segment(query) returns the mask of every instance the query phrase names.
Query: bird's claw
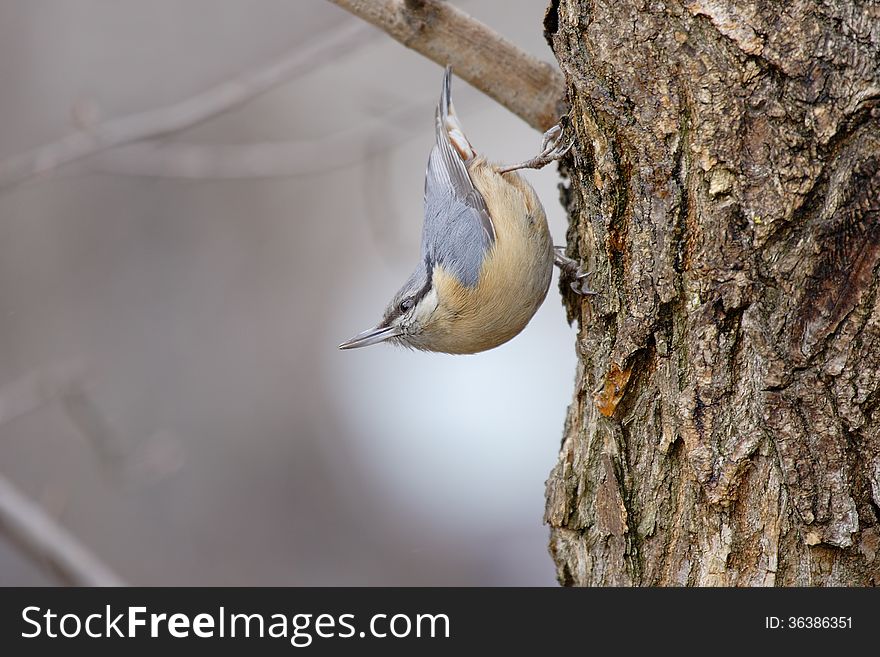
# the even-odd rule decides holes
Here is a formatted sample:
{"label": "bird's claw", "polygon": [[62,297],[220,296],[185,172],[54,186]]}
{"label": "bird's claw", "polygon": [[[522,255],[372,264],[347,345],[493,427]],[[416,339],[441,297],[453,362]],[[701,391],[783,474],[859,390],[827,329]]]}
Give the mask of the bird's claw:
{"label": "bird's claw", "polygon": [[542,151],[534,160],[546,160],[545,164],[560,159],[565,156],[572,147],[574,143],[574,139],[572,135],[567,134],[567,129],[568,123],[567,119],[562,119],[543,134],[542,143]]}
{"label": "bird's claw", "polygon": [[569,286],[576,294],[583,296],[594,296],[599,294],[588,286],[587,279],[595,272],[583,270],[581,263],[565,255],[565,247],[554,247],[554,262],[560,269],[562,273],[570,279]]}
{"label": "bird's claw", "polygon": [[565,156],[574,145],[574,137],[567,133],[568,121],[567,117],[563,117],[560,121],[545,132],[542,138],[542,151],[537,156],[521,163],[499,168],[499,173],[506,173],[520,169],[528,168],[539,169]]}
{"label": "bird's claw", "polygon": [[586,280],[590,276],[594,273],[593,271],[576,274],[575,279],[569,285],[572,290],[577,294],[581,296],[595,296],[599,294],[598,292],[591,289]]}

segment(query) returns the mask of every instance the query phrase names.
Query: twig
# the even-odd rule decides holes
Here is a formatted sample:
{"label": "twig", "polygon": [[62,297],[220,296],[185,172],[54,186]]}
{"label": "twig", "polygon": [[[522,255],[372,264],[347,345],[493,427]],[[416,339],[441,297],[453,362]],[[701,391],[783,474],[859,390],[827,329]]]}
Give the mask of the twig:
{"label": "twig", "polygon": [[39,506],[25,496],[7,479],[0,474],[0,525],[8,531],[13,539],[31,556],[38,560],[48,561],[66,579],[75,585],[86,586],[125,586],[124,582],[66,530],[59,525]]}
{"label": "twig", "polygon": [[60,166],[116,146],[172,133],[195,125],[244,103],[299,74],[308,71],[321,62],[357,48],[371,36],[371,30],[355,23],[320,35],[304,47],[298,47],[276,62],[264,68],[249,72],[176,104],[108,121],[89,130],[72,134],[58,141],[0,161],[0,188],[7,187],[37,175],[44,174]]}
{"label": "twig", "polygon": [[57,363],[41,369],[36,369],[7,384],[0,386],[0,426],[33,412],[51,403],[60,402],[65,413],[70,421],[92,445],[103,460],[113,466],[118,466],[123,460],[124,455],[120,441],[110,428],[102,413],[81,385],[87,371],[84,363],[77,359]]}
{"label": "twig", "polygon": [[379,120],[367,120],[357,126],[345,128],[323,137],[305,140],[238,144],[199,144],[149,140],[116,147],[88,159],[87,166],[89,170],[108,174],[195,179],[243,179],[306,176],[328,172],[359,163],[365,157],[390,148],[411,136],[415,125],[431,126],[433,102],[429,105],[415,105],[392,111]]}
{"label": "twig", "polygon": [[541,131],[549,129],[564,112],[565,85],[561,73],[553,66],[530,55],[488,27],[448,3],[435,0],[329,0],[383,30],[399,42],[442,65],[451,64],[456,74]]}
{"label": "twig", "polygon": [[76,388],[85,371],[85,366],[79,359],[59,362],[43,369],[34,370],[11,382],[0,386],[0,426],[26,415],[68,394]]}
{"label": "twig", "polygon": [[177,469],[183,457],[181,447],[170,433],[161,431],[137,442],[135,450],[128,449],[126,443],[109,421],[87,390],[84,381],[87,369],[82,361],[74,359],[31,371],[15,380],[0,387],[0,427],[52,404],[58,404],[72,425],[91,446],[112,475],[163,476]]}

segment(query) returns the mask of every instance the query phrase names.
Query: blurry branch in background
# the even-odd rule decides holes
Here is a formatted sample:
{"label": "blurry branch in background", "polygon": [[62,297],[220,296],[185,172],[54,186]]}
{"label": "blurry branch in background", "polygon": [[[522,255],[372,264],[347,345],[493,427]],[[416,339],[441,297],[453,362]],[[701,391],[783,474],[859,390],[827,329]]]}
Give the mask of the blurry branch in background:
{"label": "blurry branch in background", "polygon": [[86,368],[82,362],[75,360],[61,362],[43,369],[33,371],[15,380],[0,387],[0,426],[36,410],[70,393],[85,375]]}
{"label": "blurry branch in background", "polygon": [[319,35],[308,44],[298,47],[279,60],[266,67],[243,74],[202,93],[176,104],[108,121],[68,136],[58,141],[0,161],[0,188],[8,187],[34,176],[47,173],[60,166],[120,145],[158,137],[188,128],[249,101],[295,76],[357,48],[371,36],[373,31],[359,24],[345,26]]}
{"label": "blurry branch in background", "polygon": [[535,128],[544,131],[551,127],[564,112],[565,85],[562,75],[555,66],[534,57],[480,22],[448,3],[437,0],[329,0],[383,30],[405,46],[416,51],[442,66],[451,65],[457,75],[495,100]]}
{"label": "blurry branch in background", "polygon": [[[364,24],[348,24],[320,35],[266,67],[251,71],[178,103],[89,126],[58,141],[0,161],[0,190],[90,156],[92,170],[121,174],[192,178],[249,178],[309,175],[356,163],[365,151],[351,146],[365,141],[364,130],[344,130],[321,140],[233,145],[198,145],[160,142],[156,139],[183,130],[243,104],[302,73],[355,50],[374,35]],[[441,65],[452,64],[456,74],[540,130],[550,127],[564,111],[565,82],[555,67],[532,56],[455,7],[435,0],[330,0],[388,33],[395,39]],[[422,107],[407,107],[399,117],[387,117],[385,125],[400,127],[400,117],[421,114]]]}
{"label": "blurry branch in background", "polygon": [[[95,449],[101,459],[115,473],[124,471],[153,478],[168,474],[178,468],[182,456],[178,445],[170,436],[161,433],[144,442],[134,459],[127,454],[121,441],[83,386],[86,369],[82,361],[72,360],[31,372],[0,388],[0,426],[59,401],[68,419]],[[22,493],[9,481],[0,474],[0,531],[5,531],[13,542],[38,564],[48,566],[71,584],[85,586],[121,586],[125,583],[94,556],[40,506]]]}
{"label": "blurry branch in background", "polygon": [[[53,143],[0,161],[0,190],[89,156],[92,170],[108,173],[201,179],[279,177],[316,174],[355,163],[364,156],[367,143],[364,129],[347,129],[319,140],[231,145],[202,145],[159,142],[158,138],[190,127],[245,103],[296,76],[357,49],[375,34],[362,23],[344,25],[322,34],[268,66],[241,75],[179,103],[92,125]],[[388,33],[395,39],[441,65],[452,64],[456,74],[540,130],[549,128],[564,111],[565,82],[555,67],[532,56],[455,7],[435,0],[330,0]],[[423,107],[409,107],[389,117],[379,129],[396,133],[389,138],[400,139],[400,125],[422,113]]]}
{"label": "blurry branch in background", "polygon": [[85,386],[86,368],[80,360],[70,360],[32,371],[0,387],[0,426],[57,402],[72,425],[94,450],[102,465],[106,466],[111,475],[146,481],[162,478],[178,470],[184,458],[182,446],[176,438],[166,431],[161,431],[137,441],[135,449],[130,449],[89,394]]}
{"label": "blurry branch in background", "polygon": [[43,509],[20,492],[4,477],[0,474],[0,526],[23,551],[38,563],[48,564],[68,582],[80,586],[125,586],[124,582],[75,538],[48,515]]}
{"label": "blurry branch in background", "polygon": [[72,386],[61,395],[60,400],[66,416],[84,438],[90,443],[104,463],[109,466],[112,472],[116,472],[122,469],[125,464],[126,451],[120,437],[111,428],[105,416],[81,385],[77,384]]}
{"label": "blurry branch in background", "polygon": [[124,458],[122,445],[118,438],[110,429],[106,419],[83,388],[83,381],[86,375],[86,368],[82,362],[75,360],[58,363],[42,369],[36,369],[17,379],[0,387],[0,426],[17,418],[33,412],[55,402],[60,402],[67,417],[88,442],[94,447],[100,459],[117,470],[121,466]]}
{"label": "blurry branch in background", "polygon": [[105,173],[128,175],[198,179],[239,179],[304,176],[321,174],[359,163],[366,157],[385,151],[411,136],[412,127],[422,124],[427,129],[432,123],[433,102],[429,105],[415,105],[395,110],[378,119],[370,119],[357,126],[344,128],[324,137],[306,140],[237,144],[195,144],[150,140],[114,148],[89,158],[87,165],[90,170]]}

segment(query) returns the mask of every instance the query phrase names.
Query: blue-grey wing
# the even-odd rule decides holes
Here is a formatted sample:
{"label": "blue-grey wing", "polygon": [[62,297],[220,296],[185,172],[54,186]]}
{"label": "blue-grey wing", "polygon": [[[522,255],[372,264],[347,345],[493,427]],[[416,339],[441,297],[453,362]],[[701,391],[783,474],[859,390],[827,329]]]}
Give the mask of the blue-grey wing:
{"label": "blue-grey wing", "polygon": [[451,69],[447,68],[444,78],[443,90],[436,114],[436,143],[429,157],[425,185],[425,220],[423,232],[423,255],[428,262],[442,265],[465,285],[472,286],[477,283],[484,256],[495,240],[494,227],[483,197],[473,184],[462,156],[450,141],[449,129],[455,130],[459,139],[465,138],[451,108],[450,95],[450,83]]}

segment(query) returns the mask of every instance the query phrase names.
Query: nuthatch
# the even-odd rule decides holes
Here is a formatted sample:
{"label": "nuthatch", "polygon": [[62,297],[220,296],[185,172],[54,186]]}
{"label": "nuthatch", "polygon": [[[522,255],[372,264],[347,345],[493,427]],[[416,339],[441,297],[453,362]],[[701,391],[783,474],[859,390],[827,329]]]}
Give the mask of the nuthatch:
{"label": "nuthatch", "polygon": [[338,346],[343,350],[389,341],[416,349],[464,355],[487,350],[507,342],[523,330],[545,298],[551,278],[554,261],[569,271],[578,267],[554,249],[543,208],[532,186],[515,170],[525,168],[539,168],[563,156],[571,145],[562,143],[563,128],[558,124],[545,133],[542,153],[534,159],[505,168],[491,163],[477,153],[465,136],[451,103],[451,69],[447,66],[436,116],[436,142],[428,160],[424,196],[424,218],[420,264],[389,304],[380,323]]}

